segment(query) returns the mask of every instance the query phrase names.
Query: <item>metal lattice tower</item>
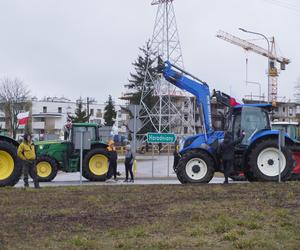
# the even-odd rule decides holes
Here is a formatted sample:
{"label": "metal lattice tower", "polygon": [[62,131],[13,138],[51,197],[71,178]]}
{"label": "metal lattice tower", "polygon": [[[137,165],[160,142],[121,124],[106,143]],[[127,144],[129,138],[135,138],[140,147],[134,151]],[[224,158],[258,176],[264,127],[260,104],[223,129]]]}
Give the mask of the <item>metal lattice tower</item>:
{"label": "metal lattice tower", "polygon": [[[149,73],[149,64],[146,68],[146,74],[143,85],[143,89],[141,99],[142,110],[140,114],[140,117],[143,122],[143,126],[147,126],[150,122],[155,131],[148,131],[150,132],[159,132],[163,133],[170,132],[178,134],[194,134],[195,132],[194,105],[190,95],[177,88],[168,82],[161,76],[154,80]],[[173,4],[173,0],[154,0],[151,4],[157,6],[157,11],[152,39],[150,45],[150,49],[156,58],[160,57],[164,60],[168,60],[173,64],[183,68],[183,59]],[[150,94],[155,96],[155,105],[151,105],[147,104],[147,98]],[[148,87],[154,85],[154,90]]]}

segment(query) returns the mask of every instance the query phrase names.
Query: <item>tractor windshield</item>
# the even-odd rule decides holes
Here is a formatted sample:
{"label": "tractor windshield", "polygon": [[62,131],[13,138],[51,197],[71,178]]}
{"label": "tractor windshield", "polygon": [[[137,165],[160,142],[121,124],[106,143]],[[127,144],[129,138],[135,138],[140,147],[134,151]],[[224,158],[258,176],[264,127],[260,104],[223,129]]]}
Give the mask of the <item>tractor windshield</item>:
{"label": "tractor windshield", "polygon": [[249,144],[249,143],[248,139],[252,136],[257,132],[261,130],[268,129],[270,129],[270,125],[269,116],[268,112],[262,108],[246,106],[242,108],[241,125],[241,131],[245,131],[245,137],[243,141],[243,144]]}
{"label": "tractor windshield", "polygon": [[91,140],[94,141],[96,140],[96,128],[94,127],[78,127],[74,126],[73,129],[73,133],[75,134],[77,132],[82,132],[89,131],[91,136]]}
{"label": "tractor windshield", "polygon": [[273,130],[282,130],[288,134],[293,140],[297,140],[298,138],[297,133],[297,129],[296,125],[290,124],[273,124],[272,127]]}

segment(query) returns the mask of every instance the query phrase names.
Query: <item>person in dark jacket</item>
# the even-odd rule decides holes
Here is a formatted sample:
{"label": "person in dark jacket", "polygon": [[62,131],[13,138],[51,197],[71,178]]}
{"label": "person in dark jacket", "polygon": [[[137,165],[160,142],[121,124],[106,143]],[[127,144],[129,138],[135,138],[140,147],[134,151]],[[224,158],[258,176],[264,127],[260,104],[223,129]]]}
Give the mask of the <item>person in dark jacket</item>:
{"label": "person in dark jacket", "polygon": [[134,182],[134,177],[132,168],[133,166],[134,160],[134,156],[131,150],[130,144],[126,146],[125,159],[125,163],[126,177],[124,181],[124,182],[128,182],[129,174],[130,172],[130,178],[131,176],[130,182]]}
{"label": "person in dark jacket", "polygon": [[219,148],[219,154],[221,157],[223,164],[224,171],[224,175],[225,179],[224,184],[228,184],[228,180],[229,176],[232,171],[234,162],[234,148],[237,144],[241,143],[244,137],[244,131],[242,134],[238,139],[234,141],[231,134],[232,133],[226,132],[224,137],[224,141],[221,144]]}
{"label": "person in dark jacket", "polygon": [[114,142],[113,140],[110,140],[108,144],[108,145],[107,149],[109,153],[109,168],[107,174],[107,178],[108,180],[112,178],[113,175],[114,177],[115,182],[117,179],[117,161],[118,157],[117,152],[115,147]]}

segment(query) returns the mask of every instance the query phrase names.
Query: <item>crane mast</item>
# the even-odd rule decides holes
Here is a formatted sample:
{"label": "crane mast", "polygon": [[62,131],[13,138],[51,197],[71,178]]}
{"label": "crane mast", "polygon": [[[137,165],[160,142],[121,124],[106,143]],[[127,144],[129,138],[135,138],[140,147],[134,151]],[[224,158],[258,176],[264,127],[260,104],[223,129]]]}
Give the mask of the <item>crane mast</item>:
{"label": "crane mast", "polygon": [[275,44],[275,40],[273,37],[271,43],[272,45],[269,51],[255,44],[245,40],[223,31],[218,31],[216,36],[221,39],[228,42],[241,47],[247,51],[251,51],[258,54],[268,58],[269,60],[269,64],[268,75],[269,79],[268,94],[268,101],[274,104],[277,102],[278,88],[278,81],[279,71],[277,70],[276,63],[277,61],[280,65],[280,69],[285,71],[286,65],[290,63],[289,59],[283,57],[277,56],[276,51]]}

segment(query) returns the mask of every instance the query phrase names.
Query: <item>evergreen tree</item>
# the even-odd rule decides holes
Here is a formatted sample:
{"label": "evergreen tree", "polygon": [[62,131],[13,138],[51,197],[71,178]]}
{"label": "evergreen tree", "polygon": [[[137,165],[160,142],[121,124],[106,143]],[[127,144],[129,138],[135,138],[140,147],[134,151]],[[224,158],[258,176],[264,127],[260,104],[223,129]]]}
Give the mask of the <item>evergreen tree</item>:
{"label": "evergreen tree", "polygon": [[75,111],[75,116],[70,116],[71,119],[73,123],[85,123],[89,121],[89,115],[87,113],[86,109],[83,109],[83,102],[81,98],[77,101],[76,107],[77,106],[76,110]]}
{"label": "evergreen tree", "polygon": [[[132,64],[135,72],[130,73],[129,83],[124,86],[129,90],[133,90],[131,94],[128,97],[130,104],[140,104],[141,99],[143,91],[149,94],[143,98],[143,101],[150,110],[152,109],[157,101],[157,97],[154,96],[154,86],[153,81],[157,79],[159,72],[157,66],[154,65],[157,60],[157,56],[151,51],[150,46],[150,41],[147,41],[145,46],[140,48],[139,49],[141,53],[138,57]],[[151,123],[147,123],[147,125],[142,128],[139,132],[140,134],[144,134],[151,131],[155,131]],[[141,113],[145,112],[145,110],[142,110]]]}
{"label": "evergreen tree", "polygon": [[[141,97],[142,93],[144,87],[144,91],[148,92],[149,90],[150,94],[144,100],[147,104],[151,104],[153,101],[153,88],[154,90],[153,80],[157,79],[158,74],[157,67],[154,66],[156,59],[155,55],[151,52],[150,47],[150,41],[147,41],[145,46],[138,49],[143,53],[132,63],[134,67],[135,72],[130,74],[129,84],[126,84],[125,87],[130,90],[134,90],[133,94],[129,97],[130,101],[130,104],[140,104]],[[143,82],[147,82],[146,87]],[[146,71],[148,67],[148,71]]]}
{"label": "evergreen tree", "polygon": [[108,101],[106,103],[104,114],[105,126],[113,126],[115,122],[114,120],[116,117],[116,113],[113,100],[112,99],[111,95],[109,95]]}

